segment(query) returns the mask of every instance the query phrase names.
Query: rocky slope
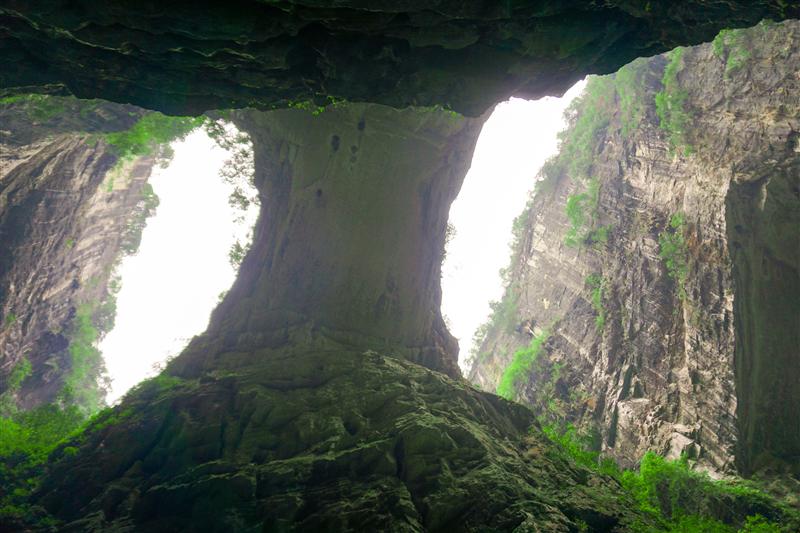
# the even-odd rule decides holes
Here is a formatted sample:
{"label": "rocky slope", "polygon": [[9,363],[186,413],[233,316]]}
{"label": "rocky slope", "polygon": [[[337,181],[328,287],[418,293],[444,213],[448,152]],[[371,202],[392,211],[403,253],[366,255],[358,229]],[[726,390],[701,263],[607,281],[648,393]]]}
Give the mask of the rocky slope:
{"label": "rocky slope", "polygon": [[530,98],[563,92],[586,73],[608,73],[639,56],[656,54],[676,47],[710,40],[721,28],[749,26],[766,17],[776,20],[800,16],[797,3],[780,0],[695,0],[679,2],[583,1],[491,2],[481,1],[385,1],[339,0],[332,2],[313,0],[198,2],[179,1],[156,3],[29,0],[0,2],[0,54],[4,62],[0,88],[36,86],[44,90],[69,91],[78,97],[99,97],[175,114],[198,114],[211,108],[286,107],[312,99],[326,104],[329,97],[398,106],[438,104],[472,116],[479,116],[494,104],[513,94]]}
{"label": "rocky slope", "polygon": [[798,362],[800,339],[800,119],[800,23],[794,21],[722,34],[712,43],[632,63],[612,78],[595,79],[572,111],[571,128],[563,136],[561,154],[544,168],[544,179],[518,224],[508,288],[475,359],[469,378],[484,389],[505,391],[550,420],[573,422],[593,436],[595,446],[625,465],[633,465],[647,449],[673,457],[684,453],[710,471],[751,473],[765,467],[800,477],[800,366]]}
{"label": "rocky slope", "polygon": [[78,404],[89,413],[102,404],[102,360],[93,346],[93,336],[109,329],[114,317],[112,269],[122,249],[135,249],[139,239],[134,228],[143,219],[154,198],[146,183],[154,159],[144,157],[113,168],[120,158],[112,146],[102,138],[102,133],[130,128],[146,111],[131,106],[66,98],[17,97],[0,104],[0,288],[0,394],[4,417],[17,408],[27,409],[55,401]]}

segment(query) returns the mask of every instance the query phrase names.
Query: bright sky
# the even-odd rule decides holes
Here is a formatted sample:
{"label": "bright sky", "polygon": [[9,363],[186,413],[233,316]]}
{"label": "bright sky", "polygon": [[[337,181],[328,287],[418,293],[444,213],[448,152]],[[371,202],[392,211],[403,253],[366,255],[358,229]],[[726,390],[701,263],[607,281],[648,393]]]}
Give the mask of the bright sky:
{"label": "bright sky", "polygon": [[228,261],[228,252],[236,237],[243,241],[257,214],[257,208],[251,208],[244,223],[235,224],[237,213],[227,203],[232,188],[219,177],[218,172],[229,154],[216,146],[203,130],[197,130],[181,142],[174,143],[175,156],[167,170],[156,168],[149,180],[160,200],[155,216],[148,219],[138,255],[126,257],[117,272],[122,276],[122,287],[118,296],[116,326],[99,344],[113,385],[107,400],[112,404],[130,388],[145,378],[155,374],[153,365],[161,363],[169,356],[179,353],[191,337],[205,331],[210,314],[221,293],[229,288],[236,274]]}
{"label": "bright sky", "polygon": [[456,229],[455,237],[449,243],[443,269],[442,286],[443,294],[442,311],[454,336],[459,339],[460,350],[459,359],[462,365],[470,352],[474,332],[489,317],[489,302],[501,298],[503,289],[499,273],[500,269],[506,267],[510,257],[511,228],[514,219],[522,212],[541,166],[557,150],[557,133],[564,128],[563,112],[572,99],[583,90],[586,82],[580,81],[561,98],[549,97],[534,101],[513,98],[498,105],[484,126],[478,141],[470,170],[459,195],[452,205],[449,219]]}
{"label": "bright sky", "polygon": [[[100,344],[113,385],[107,399],[111,404],[142,379],[153,375],[166,358],[178,354],[193,336],[205,331],[211,311],[217,304],[219,295],[231,285],[236,274],[228,262],[228,252],[236,237],[242,241],[257,217],[257,208],[251,208],[244,223],[235,223],[238,214],[226,201],[233,188],[219,177],[219,170],[228,156],[200,129],[174,145],[175,155],[168,169],[155,169],[150,182],[161,201],[155,216],[148,220],[138,254],[124,259],[118,271],[122,278],[122,288],[118,296],[116,326]],[[469,353],[474,330],[488,318],[490,300],[497,300],[503,295],[499,271],[508,264],[512,221],[522,211],[541,165],[557,148],[556,133],[563,128],[562,112],[586,84],[579,82],[562,98],[546,98],[536,101],[515,99],[499,104],[483,128],[470,169],[460,193],[449,214],[457,233],[449,244],[443,270],[443,311],[452,332],[460,340],[462,365]]]}

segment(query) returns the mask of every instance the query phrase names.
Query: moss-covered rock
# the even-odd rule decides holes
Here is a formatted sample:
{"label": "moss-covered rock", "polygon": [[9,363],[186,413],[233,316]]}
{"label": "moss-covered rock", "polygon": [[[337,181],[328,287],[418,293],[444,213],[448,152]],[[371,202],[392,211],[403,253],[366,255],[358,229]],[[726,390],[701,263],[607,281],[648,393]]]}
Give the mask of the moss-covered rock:
{"label": "moss-covered rock", "polygon": [[125,414],[108,423],[99,423],[67,446],[77,447],[77,453],[54,452],[49,472],[36,499],[71,530],[105,530],[128,527],[150,531],[347,531],[514,531],[577,531],[581,519],[597,531],[610,531],[637,518],[617,481],[565,460],[537,428],[529,410],[417,365],[370,351],[360,352],[318,338],[313,345],[226,355],[220,368],[194,380],[160,377],[132,392],[114,412]]}

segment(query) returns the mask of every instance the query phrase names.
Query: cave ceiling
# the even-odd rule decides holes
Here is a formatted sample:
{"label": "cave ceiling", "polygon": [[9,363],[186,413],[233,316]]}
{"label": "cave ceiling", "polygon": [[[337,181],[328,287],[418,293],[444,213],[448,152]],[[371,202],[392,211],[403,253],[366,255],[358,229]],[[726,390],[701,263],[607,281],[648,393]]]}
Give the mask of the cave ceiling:
{"label": "cave ceiling", "polygon": [[378,103],[397,107],[439,105],[473,117],[512,95],[530,98],[560,94],[587,73],[610,73],[636,57],[653,55],[675,47],[711,40],[721,28],[750,26],[765,18],[776,20],[800,16],[800,7],[783,1],[718,0],[672,1],[522,1],[508,2],[447,0],[431,1],[405,0],[171,1],[5,0],[0,3],[0,96],[23,90],[109,99],[175,114],[198,114],[210,109],[250,107],[270,109],[312,101],[320,106],[332,99]]}

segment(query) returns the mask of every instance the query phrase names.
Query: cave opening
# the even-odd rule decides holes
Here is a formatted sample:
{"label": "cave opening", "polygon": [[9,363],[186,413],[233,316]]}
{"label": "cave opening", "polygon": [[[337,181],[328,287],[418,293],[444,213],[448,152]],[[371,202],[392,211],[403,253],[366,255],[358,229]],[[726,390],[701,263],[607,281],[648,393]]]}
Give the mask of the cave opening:
{"label": "cave opening", "polygon": [[[115,272],[118,288],[115,327],[103,337],[98,346],[104,358],[110,385],[106,399],[110,404],[118,401],[126,391],[144,379],[160,372],[168,360],[182,351],[192,337],[205,329],[211,312],[233,282],[240,262],[249,245],[258,211],[257,193],[252,184],[252,145],[231,123],[220,124],[229,139],[240,138],[238,143],[222,146],[209,136],[205,128],[198,128],[184,138],[171,143],[172,158],[153,170],[149,181],[158,204],[146,222],[137,253],[124,256]],[[235,161],[237,157],[251,160]]]}
{"label": "cave opening", "polygon": [[442,271],[442,312],[450,332],[459,340],[459,364],[464,373],[468,372],[476,355],[476,335],[502,295],[504,282],[501,270],[507,264],[514,238],[513,222],[528,202],[544,162],[556,153],[558,146],[557,134],[564,128],[564,111],[573,99],[583,91],[586,81],[582,80],[569,89],[562,97],[546,97],[536,100],[511,99],[497,105],[483,126],[474,153],[471,166],[458,195],[451,205]]}

